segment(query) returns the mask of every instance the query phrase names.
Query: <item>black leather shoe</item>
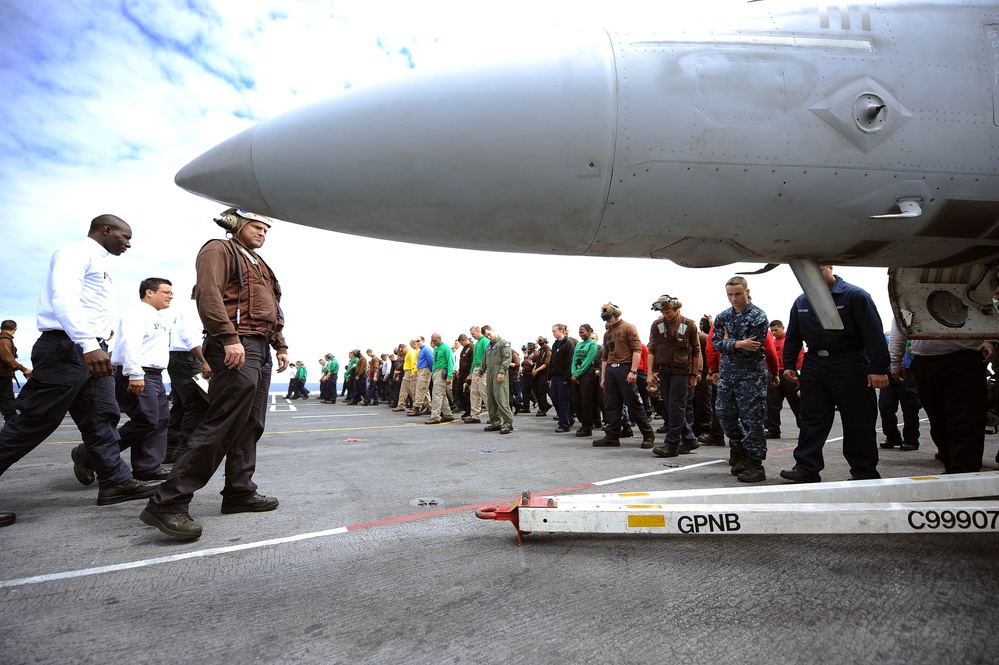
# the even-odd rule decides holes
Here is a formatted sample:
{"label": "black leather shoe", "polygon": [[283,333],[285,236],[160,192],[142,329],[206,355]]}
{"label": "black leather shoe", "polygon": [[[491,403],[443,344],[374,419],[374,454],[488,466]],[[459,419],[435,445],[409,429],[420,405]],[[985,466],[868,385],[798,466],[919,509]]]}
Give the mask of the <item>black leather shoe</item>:
{"label": "black leather shoe", "polygon": [[767,439],[780,439],[781,437],[780,432],[771,430],[766,432],[765,437]]}
{"label": "black leather shoe", "polygon": [[719,436],[706,433],[699,436],[697,440],[701,443],[707,445],[716,445],[720,446],[725,445],[725,441],[724,436]]}
{"label": "black leather shoe", "polygon": [[605,437],[593,441],[592,445],[596,447],[620,447],[620,441],[615,439],[609,439]]}
{"label": "black leather shoe", "polygon": [[575,434],[576,437],[585,437],[592,436],[592,430],[590,429],[580,428]]}
{"label": "black leather shoe", "polygon": [[95,482],[95,473],[92,467],[89,466],[89,459],[83,459],[83,456],[78,452],[77,447],[71,448],[71,456],[74,466],[74,475],[81,484],[88,486]]}
{"label": "black leather shoe", "polygon": [[782,470],[779,474],[781,478],[797,483],[811,483],[820,482],[820,480],[816,478],[811,478],[795,468],[787,470]]}
{"label": "black leather shoe", "polygon": [[145,481],[161,481],[166,479],[169,475],[169,471],[161,468],[157,471],[141,473],[133,473],[133,478]]}
{"label": "black leather shoe", "polygon": [[222,514],[231,514],[247,512],[264,512],[274,510],[278,507],[279,503],[277,498],[255,493],[246,499],[239,501],[229,501],[223,499],[221,510]]}
{"label": "black leather shoe", "polygon": [[16,519],[16,515],[14,512],[4,511],[0,513],[0,527],[8,526],[15,523]]}
{"label": "black leather shoe", "polygon": [[560,427],[555,430],[556,433],[566,433],[570,431],[570,429],[568,428]]}
{"label": "black leather shoe", "polygon": [[668,425],[666,424],[663,425],[656,429],[656,433],[658,433],[663,434],[668,433],[669,429]]}
{"label": "black leather shoe", "polygon": [[912,443],[914,442],[904,442],[899,446],[900,450],[905,451],[911,451],[918,450],[919,446],[918,442]]}
{"label": "black leather shoe", "polygon": [[481,424],[481,418],[476,418],[469,416],[462,418],[462,422],[468,424]]}
{"label": "black leather shoe", "polygon": [[503,435],[507,434],[512,433],[513,429],[512,426],[503,426],[499,431],[500,434]]}
{"label": "black leather shoe", "polygon": [[675,457],[679,455],[677,448],[672,446],[668,446],[664,444],[665,445],[654,447],[652,450],[655,456],[664,458]]}
{"label": "black leather shoe", "polygon": [[147,498],[153,495],[159,486],[159,482],[137,480],[133,478],[116,485],[98,490],[97,505],[104,506],[132,500]]}
{"label": "black leather shoe", "polygon": [[655,439],[654,434],[650,433],[643,436],[643,440],[641,444],[640,443],[640,448],[645,449],[651,449],[654,445]]}
{"label": "black leather shoe", "polygon": [[626,427],[621,430],[620,437],[623,438],[630,438],[634,436],[633,428]]}
{"label": "black leather shoe", "polygon": [[484,431],[489,432],[500,431],[501,427],[497,425],[491,425],[491,424],[484,427]]}
{"label": "black leather shoe", "polygon": [[165,534],[180,540],[193,540],[199,538],[202,533],[202,526],[191,519],[187,513],[154,513],[146,509],[139,516],[141,521],[146,524],[155,527]]}
{"label": "black leather shoe", "polygon": [[895,442],[887,439],[880,444],[879,443],[881,449],[889,449],[893,448],[897,446],[901,446],[901,442]]}

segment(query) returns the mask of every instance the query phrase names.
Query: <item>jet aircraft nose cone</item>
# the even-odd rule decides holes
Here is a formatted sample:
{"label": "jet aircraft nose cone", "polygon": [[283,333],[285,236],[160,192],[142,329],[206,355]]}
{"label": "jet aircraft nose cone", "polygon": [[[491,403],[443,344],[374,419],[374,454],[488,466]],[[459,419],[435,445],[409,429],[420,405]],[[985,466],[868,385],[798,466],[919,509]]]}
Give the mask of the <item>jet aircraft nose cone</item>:
{"label": "jet aircraft nose cone", "polygon": [[221,143],[185,165],[175,176],[175,184],[192,193],[226,205],[234,205],[241,208],[273,217],[272,212],[261,194],[255,173],[251,150],[254,128],[251,128]]}
{"label": "jet aircraft nose cone", "polygon": [[184,167],[174,179],[180,187],[209,199],[290,222],[369,237],[426,244],[447,240],[452,246],[486,250],[502,237],[510,251],[570,254],[585,253],[598,229],[610,185],[617,125],[617,79],[609,33],[600,29],[565,29],[528,42],[530,49],[513,49],[499,34],[497,48],[481,48],[484,66],[448,63],[387,83],[343,91],[335,97],[274,117],[220,144]]}

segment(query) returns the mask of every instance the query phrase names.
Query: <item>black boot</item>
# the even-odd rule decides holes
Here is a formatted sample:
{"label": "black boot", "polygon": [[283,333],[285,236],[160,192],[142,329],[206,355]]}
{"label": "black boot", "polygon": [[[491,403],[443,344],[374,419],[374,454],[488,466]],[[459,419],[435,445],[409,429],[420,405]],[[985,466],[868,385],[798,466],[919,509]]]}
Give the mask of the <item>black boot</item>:
{"label": "black boot", "polygon": [[737,476],[737,480],[741,482],[748,483],[762,482],[766,480],[766,474],[763,466],[762,461],[753,459],[747,455],[743,464],[743,469]]}
{"label": "black boot", "polygon": [[737,476],[745,470],[745,465],[748,458],[743,449],[739,448],[731,448],[729,462],[731,466],[730,470],[732,474]]}

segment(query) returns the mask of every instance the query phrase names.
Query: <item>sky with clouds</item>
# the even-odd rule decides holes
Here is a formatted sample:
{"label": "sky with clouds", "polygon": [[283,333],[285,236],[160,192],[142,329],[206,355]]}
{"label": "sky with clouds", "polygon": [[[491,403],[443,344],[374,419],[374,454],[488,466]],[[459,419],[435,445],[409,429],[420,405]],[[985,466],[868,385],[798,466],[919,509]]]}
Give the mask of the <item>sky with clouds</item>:
{"label": "sky with clouds", "polygon": [[[24,361],[36,336],[35,307],[50,255],[59,245],[85,236],[90,219],[101,213],[114,213],[132,224],[133,248],[109,262],[119,294],[119,311],[136,298],[138,281],[150,275],[171,278],[179,297],[189,293],[194,281],[194,257],[203,242],[223,234],[210,220],[222,207],[176,188],[172,177],[188,161],[229,137],[261,121],[350,88],[405,76],[418,68],[440,65],[442,37],[484,29],[500,19],[543,21],[605,21],[606,3],[511,3],[498,12],[496,3],[445,0],[424,2],[208,0],[177,1],[15,0],[0,4],[0,195],[3,278],[0,282],[0,317],[18,321],[17,341]],[[654,317],[648,305],[665,292],[685,301],[684,314],[692,318],[725,309],[724,281],[736,270],[755,270],[756,264],[692,271],[664,261],[521,255],[416,246],[344,235],[280,222],[273,228],[261,253],[282,281],[290,355],[310,364],[330,350],[343,360],[351,347],[387,352],[399,342],[437,331],[450,341],[473,324],[489,323],[518,346],[562,322],[574,330],[582,323],[598,324],[600,305],[613,300],[644,335]],[[749,278],[754,301],[772,317],[784,319],[800,290],[786,265],[770,273]],[[886,270],[845,268],[836,272],[871,291],[885,321],[889,315]]]}

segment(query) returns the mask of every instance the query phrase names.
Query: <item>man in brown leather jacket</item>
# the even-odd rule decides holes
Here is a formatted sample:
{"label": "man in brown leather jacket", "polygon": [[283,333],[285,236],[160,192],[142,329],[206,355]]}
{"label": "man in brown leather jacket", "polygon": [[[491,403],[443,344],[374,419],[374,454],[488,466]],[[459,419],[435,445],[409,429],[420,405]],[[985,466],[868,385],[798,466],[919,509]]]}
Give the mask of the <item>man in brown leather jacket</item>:
{"label": "man in brown leather jacket", "polygon": [[692,414],[693,394],[701,369],[700,343],[696,323],[680,314],[681,301],[665,293],[652,305],[652,309],[661,312],[661,316],[651,325],[648,344],[649,380],[651,386],[658,385],[666,408],[666,422],[660,432],[666,434],[663,445],[652,449],[655,455],[661,457],[673,457],[681,453],[689,453],[699,446],[692,428]]}
{"label": "man in brown leather jacket", "polygon": [[272,366],[270,347],[275,349],[279,373],[290,365],[283,333],[284,317],[279,304],[281,291],[276,277],[256,251],[262,246],[271,223],[266,217],[230,208],[217,223],[229,230],[229,240],[211,240],[202,247],[196,260],[197,282],[195,297],[206,335],[202,350],[214,373],[209,385],[209,410],[206,419],[192,434],[184,451],[139,518],[145,523],[183,541],[199,538],[203,527],[189,517],[188,508],[195,491],[206,485],[225,457],[226,463],[221,512],[225,514],[275,510],[279,500],[258,494],[252,478],[255,468],[257,443],[264,430]]}
{"label": "man in brown leather jacket", "polygon": [[16,322],[12,320],[4,320],[0,325],[0,412],[5,422],[16,414],[13,382],[16,371],[21,371],[25,377],[30,376],[31,370],[20,364],[17,360],[17,350],[12,341],[17,328]]}

